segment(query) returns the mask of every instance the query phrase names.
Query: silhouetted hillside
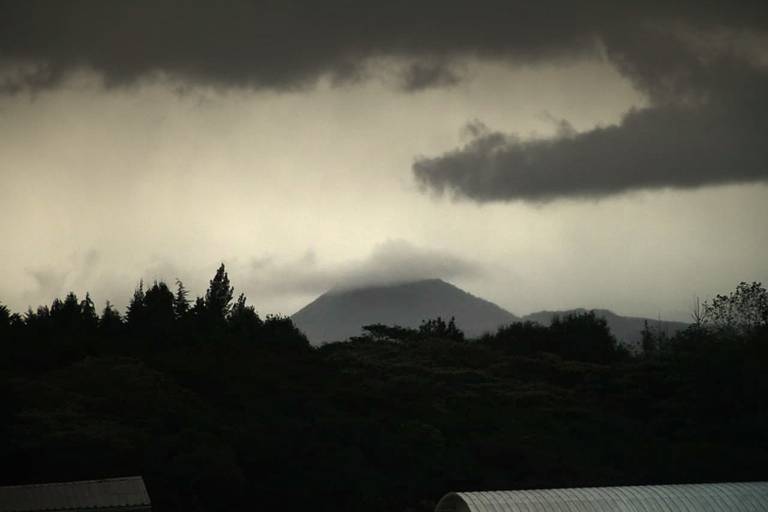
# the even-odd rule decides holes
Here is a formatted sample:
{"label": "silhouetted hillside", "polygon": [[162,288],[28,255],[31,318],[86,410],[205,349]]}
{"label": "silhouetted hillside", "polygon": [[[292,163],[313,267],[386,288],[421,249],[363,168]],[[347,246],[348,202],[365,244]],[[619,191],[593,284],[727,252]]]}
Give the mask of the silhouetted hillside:
{"label": "silhouetted hillside", "polygon": [[422,321],[440,316],[444,318],[455,317],[456,324],[470,337],[494,330],[501,325],[519,320],[515,315],[490,302],[474,296],[440,279],[431,279],[397,285],[377,286],[341,291],[330,291],[322,295],[292,316],[295,325],[304,332],[312,343],[317,344],[326,341],[337,341],[360,335],[362,325],[377,323],[407,327],[418,327]]}
{"label": "silhouetted hillside", "polygon": [[[457,325],[470,337],[475,337],[509,323],[520,320],[516,315],[490,302],[472,295],[440,279],[431,279],[414,282],[385,286],[375,286],[343,291],[332,290],[322,295],[293,315],[292,320],[307,336],[312,343],[343,340],[360,334],[362,325],[377,323],[407,327],[418,327],[421,321],[439,316],[446,318],[455,317]],[[688,326],[685,322],[662,321],[637,317],[622,316],[605,309],[594,309],[597,316],[605,318],[612,333],[619,341],[638,348],[646,321],[651,330],[665,332],[670,336]],[[522,320],[536,322],[548,327],[555,315],[564,317],[570,314],[583,314],[589,310],[582,308],[560,311],[540,311],[524,316]]]}
{"label": "silhouetted hillside", "polygon": [[[603,309],[588,310],[594,311],[597,316],[605,319],[613,335],[620,341],[633,347],[639,348],[646,321],[650,329],[655,332],[663,332],[670,336],[686,328],[690,324],[674,321],[662,321],[636,317],[620,316],[609,310]],[[550,325],[553,317],[557,316],[564,317],[575,314],[582,314],[589,311],[583,308],[558,311],[540,311],[524,316],[522,320],[536,322],[546,326]]]}
{"label": "silhouetted hillside", "polygon": [[[288,318],[267,315],[263,320],[241,295],[236,299],[223,264],[191,307],[181,282],[175,296],[162,281],[136,288],[125,318],[109,305],[99,318],[89,294],[81,300],[73,293],[21,316],[0,305],[0,485],[104,478],[129,474],[143,474],[156,512],[227,512],[253,509],[255,495],[262,509],[296,508],[339,512],[434,511],[436,500],[451,489],[515,489],[752,480],[767,480],[768,440],[768,291],[759,283],[740,283],[734,292],[703,303],[699,322],[672,336],[645,332],[642,353],[632,354],[618,346],[605,321],[593,312],[563,316],[547,327],[531,322],[515,322],[468,342],[449,321],[431,319],[414,330],[375,323],[354,340],[312,347]],[[454,297],[454,304],[498,312],[494,307],[439,280],[333,295],[318,302],[339,307],[368,304],[381,295],[403,307],[419,305],[420,291],[438,291],[425,297]]]}

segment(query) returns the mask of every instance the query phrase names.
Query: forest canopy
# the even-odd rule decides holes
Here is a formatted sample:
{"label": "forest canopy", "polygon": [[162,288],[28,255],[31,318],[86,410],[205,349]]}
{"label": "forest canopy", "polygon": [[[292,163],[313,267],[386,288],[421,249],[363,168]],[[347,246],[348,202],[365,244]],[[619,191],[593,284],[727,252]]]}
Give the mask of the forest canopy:
{"label": "forest canopy", "polygon": [[142,474],[158,511],[206,511],[252,509],[256,495],[262,508],[286,505],[323,510],[426,511],[447,491],[753,480],[767,480],[768,451],[768,311],[765,288],[759,283],[740,283],[735,291],[702,304],[691,327],[672,336],[647,325],[641,353],[628,351],[614,339],[604,320],[589,312],[557,319],[549,326],[517,322],[469,340],[453,319],[427,318],[418,329],[378,324],[367,325],[359,338],[312,347],[288,317],[259,315],[242,294],[236,297],[223,264],[215,273],[204,295],[192,301],[182,282],[138,283],[124,315],[108,303],[99,312],[88,294],[80,299],[73,293],[20,315],[0,306],[0,485]]}

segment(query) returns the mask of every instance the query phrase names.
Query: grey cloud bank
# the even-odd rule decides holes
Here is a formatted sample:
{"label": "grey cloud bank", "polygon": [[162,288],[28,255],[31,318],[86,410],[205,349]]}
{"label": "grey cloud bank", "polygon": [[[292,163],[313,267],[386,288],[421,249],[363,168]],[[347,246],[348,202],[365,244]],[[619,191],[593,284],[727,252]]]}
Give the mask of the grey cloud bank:
{"label": "grey cloud bank", "polygon": [[682,106],[629,112],[618,126],[601,127],[590,131],[549,139],[523,140],[515,136],[489,131],[478,136],[460,149],[437,157],[417,160],[412,167],[417,180],[426,187],[439,193],[450,191],[455,195],[479,201],[508,200],[548,201],[562,197],[597,198],[638,189],[659,188],[688,188],[710,185],[768,180],[767,112],[760,113],[744,105],[737,109],[712,105],[700,108]]}
{"label": "grey cloud bank", "polygon": [[602,126],[578,133],[568,130],[553,138],[524,140],[514,135],[484,130],[463,147],[436,157],[417,159],[413,165],[414,176],[421,185],[439,193],[448,192],[477,201],[514,200],[546,201],[563,197],[597,198],[639,189],[664,188],[691,188],[700,186],[768,180],[768,151],[764,142],[768,136],[768,67],[766,63],[768,48],[765,37],[748,37],[738,31],[703,33],[677,28],[677,33],[655,28],[605,38],[607,58],[649,98],[649,108],[628,111],[618,125]]}
{"label": "grey cloud bank", "polygon": [[[566,58],[594,50],[600,40],[613,52],[615,34],[636,33],[640,25],[681,22],[698,27],[765,28],[765,8],[762,2],[729,3],[727,7],[697,2],[591,2],[586,4],[552,0],[532,3],[491,0],[472,2],[426,0],[414,3],[331,0],[327,2],[302,1],[286,2],[265,1],[189,2],[157,1],[105,2],[94,0],[71,2],[19,1],[0,1],[0,59],[6,66],[23,65],[25,70],[6,83],[6,89],[53,86],[73,71],[86,66],[102,73],[107,84],[126,84],[161,71],[190,81],[227,86],[288,89],[303,86],[325,74],[342,81],[361,77],[361,67],[365,58],[386,56],[421,57],[430,62],[437,57],[444,59],[460,55],[507,59],[520,62]],[[442,73],[431,74],[439,86],[447,81]],[[417,77],[430,83],[429,73]]]}
{"label": "grey cloud bank", "polygon": [[768,161],[761,140],[768,136],[768,86],[767,6],[764,2],[701,3],[697,2],[592,2],[585,4],[560,1],[528,2],[483,1],[474,3],[425,1],[412,4],[377,2],[206,2],[137,1],[116,3],[85,0],[75,3],[0,1],[0,72],[0,87],[7,92],[53,87],[81,68],[97,71],[109,86],[130,84],[162,74],[186,83],[241,88],[295,90],[315,83],[324,76],[339,84],[366,79],[371,59],[399,57],[411,63],[400,69],[399,87],[406,92],[455,85],[463,78],[450,66],[457,60],[472,58],[499,60],[511,63],[564,62],[579,56],[604,57],[649,98],[651,108],[627,113],[620,124],[545,140],[523,140],[514,135],[486,132],[464,147],[435,157],[419,158],[412,167],[415,178],[425,188],[479,201],[506,200],[544,201],[561,197],[599,197],[642,188],[685,187],[766,180]]}

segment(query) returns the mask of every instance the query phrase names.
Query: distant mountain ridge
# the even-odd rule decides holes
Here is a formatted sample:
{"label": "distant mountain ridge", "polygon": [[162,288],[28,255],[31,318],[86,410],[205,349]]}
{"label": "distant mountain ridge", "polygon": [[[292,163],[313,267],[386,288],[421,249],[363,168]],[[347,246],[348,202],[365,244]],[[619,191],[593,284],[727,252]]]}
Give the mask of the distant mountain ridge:
{"label": "distant mountain ridge", "polygon": [[653,329],[661,329],[671,335],[688,325],[682,322],[661,321],[637,317],[625,317],[604,309],[589,310],[582,308],[559,311],[542,311],[519,317],[495,304],[471,294],[451,284],[439,279],[426,279],[418,281],[388,285],[378,285],[346,290],[333,290],[326,292],[294,314],[292,318],[295,325],[304,332],[313,345],[328,341],[342,341],[362,333],[362,326],[377,323],[415,328],[425,320],[442,316],[445,320],[455,316],[456,323],[468,337],[475,337],[495,330],[500,326],[519,321],[531,321],[548,326],[556,315],[563,316],[594,311],[596,315],[605,319],[611,331],[618,340],[633,346],[639,346],[642,332],[646,322]]}
{"label": "distant mountain ridge", "polygon": [[689,324],[677,321],[666,321],[637,317],[622,316],[606,309],[592,309],[577,308],[568,310],[554,311],[540,311],[524,316],[521,320],[536,322],[547,327],[555,316],[564,317],[569,315],[582,314],[592,311],[599,317],[604,318],[614,336],[620,341],[634,347],[639,347],[642,339],[642,332],[647,322],[649,328],[654,332],[663,331],[671,336],[678,331],[686,328]]}
{"label": "distant mountain ridge", "polygon": [[428,279],[419,281],[390,285],[379,285],[349,290],[331,291],[325,293],[293,315],[292,319],[295,325],[304,332],[312,343],[316,344],[326,341],[339,341],[361,334],[363,325],[378,323],[408,327],[418,327],[422,321],[440,316],[446,318],[455,317],[457,325],[469,336],[476,336],[488,331],[495,330],[498,326],[520,320],[517,316],[490,302],[472,295],[451,284],[439,279]]}

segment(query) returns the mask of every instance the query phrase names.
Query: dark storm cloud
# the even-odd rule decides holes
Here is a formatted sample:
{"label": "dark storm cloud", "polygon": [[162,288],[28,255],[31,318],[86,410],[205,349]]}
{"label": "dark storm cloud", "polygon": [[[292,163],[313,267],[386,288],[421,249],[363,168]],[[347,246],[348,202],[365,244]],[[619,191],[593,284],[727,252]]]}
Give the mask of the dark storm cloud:
{"label": "dark storm cloud", "polygon": [[[682,20],[702,27],[717,24],[747,28],[764,22],[761,3],[722,6],[694,3],[645,2],[641,4],[601,1],[586,4],[556,0],[535,2],[426,0],[419,2],[352,1],[348,0],[245,1],[218,2],[157,0],[107,2],[100,0],[57,2],[41,0],[0,0],[0,60],[5,68],[6,89],[55,85],[72,71],[85,67],[102,73],[107,84],[124,84],[160,72],[195,83],[242,87],[292,88],[304,86],[324,74],[341,81],[362,77],[361,67],[367,57],[398,56],[425,60],[418,77],[423,77],[434,60],[466,55],[527,61],[564,58],[595,49],[595,42],[610,33],[622,33],[640,24]],[[438,74],[436,85],[445,84],[445,75]]]}
{"label": "dark storm cloud", "polygon": [[759,141],[766,138],[766,38],[768,11],[765,2],[638,2],[545,0],[537,2],[428,0],[417,2],[327,0],[204,2],[200,1],[142,0],[115,2],[88,0],[65,2],[0,0],[0,89],[8,92],[53,87],[80,69],[96,70],[108,86],[126,85],[148,77],[169,76],[186,84],[288,90],[309,86],[323,75],[338,84],[366,78],[366,66],[377,58],[402,58],[412,63],[401,78],[401,86],[408,91],[455,84],[459,77],[449,67],[457,60],[474,58],[499,60],[512,63],[561,62],[583,55],[603,55],[649,97],[650,108],[626,114],[621,124],[576,134],[564,132],[549,140],[526,140],[490,131],[477,136],[467,146],[434,158],[420,158],[412,168],[418,181],[428,189],[445,190],[480,201],[522,199],[544,200],[562,196],[600,196],[645,187],[682,187],[766,179],[768,161]]}
{"label": "dark storm cloud", "polygon": [[[7,70],[5,89],[53,86],[73,71],[85,67],[102,73],[107,84],[125,84],[160,71],[191,82],[238,87],[294,88],[304,86],[324,74],[338,81],[362,76],[361,67],[367,57],[387,56],[430,57],[466,52],[492,54],[514,54],[525,58],[563,53],[583,47],[589,40],[588,17],[569,7],[563,15],[577,15],[577,24],[551,19],[544,7],[510,6],[501,2],[485,2],[469,9],[464,3],[430,1],[426,2],[304,1],[238,1],[218,2],[154,0],[107,2],[96,0],[58,2],[32,1],[0,1],[0,57]],[[539,26],[518,22],[521,15]]]}
{"label": "dark storm cloud", "polygon": [[[478,134],[463,148],[437,157],[417,160],[413,167],[416,178],[422,184],[439,193],[446,192],[480,201],[517,200],[545,201],[561,197],[600,197],[642,188],[689,188],[707,185],[768,180],[768,109],[761,98],[742,98],[743,102],[714,102],[704,105],[674,105],[630,111],[617,126],[600,127],[583,133],[563,132],[550,139],[522,140],[514,136],[486,130]],[[763,80],[764,87],[768,87],[768,81]]]}
{"label": "dark storm cloud", "polygon": [[461,76],[445,65],[438,63],[414,63],[405,70],[402,77],[401,87],[404,91],[413,92],[435,87],[448,87],[458,84],[461,80]]}
{"label": "dark storm cloud", "polygon": [[438,193],[446,192],[478,201],[515,200],[545,201],[562,197],[596,198],[638,189],[661,188],[689,188],[717,184],[768,181],[768,59],[765,33],[737,33],[721,29],[710,34],[677,27],[676,31],[653,28],[621,34],[611,33],[603,37],[607,56],[649,99],[650,107],[626,113],[618,125],[604,126],[578,133],[564,124],[557,136],[545,139],[524,140],[514,135],[472,128],[470,142],[463,147],[436,157],[417,159],[413,166],[414,175],[421,185]]}

